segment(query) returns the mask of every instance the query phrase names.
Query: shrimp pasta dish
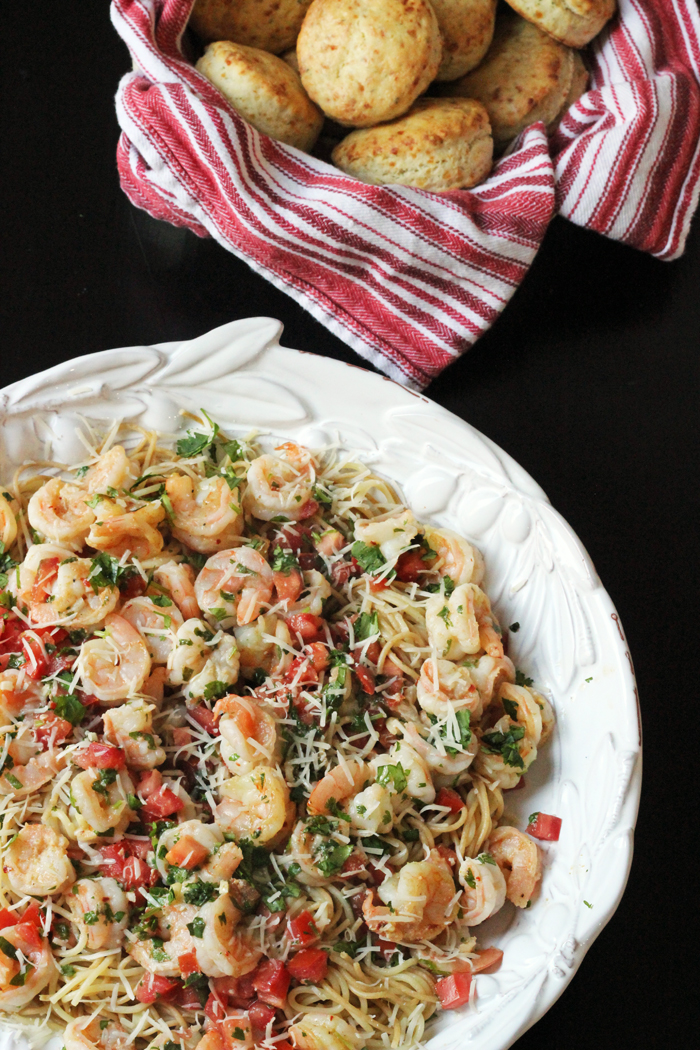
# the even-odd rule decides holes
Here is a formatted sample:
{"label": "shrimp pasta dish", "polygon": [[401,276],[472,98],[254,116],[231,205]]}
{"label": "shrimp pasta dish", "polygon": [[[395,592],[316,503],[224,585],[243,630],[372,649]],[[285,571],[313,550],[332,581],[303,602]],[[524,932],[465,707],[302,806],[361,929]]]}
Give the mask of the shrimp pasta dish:
{"label": "shrimp pasta dish", "polygon": [[507,656],[507,638],[482,587],[485,566],[479,551],[457,533],[417,521],[393,485],[338,446],[311,451],[297,444],[230,438],[203,412],[180,441],[125,423],[101,434],[80,430],[86,454],[80,463],[28,462],[0,487],[0,1018],[35,1034],[60,1031],[65,1050],[249,1050],[406,1050],[423,1045],[440,1011],[466,1005],[474,995],[473,974],[497,966],[503,952],[478,940],[479,925],[503,907],[528,908],[537,896],[542,861],[535,838],[555,838],[557,818],[535,813],[527,830],[504,824],[504,793],[517,787],[553,728],[552,707]]}

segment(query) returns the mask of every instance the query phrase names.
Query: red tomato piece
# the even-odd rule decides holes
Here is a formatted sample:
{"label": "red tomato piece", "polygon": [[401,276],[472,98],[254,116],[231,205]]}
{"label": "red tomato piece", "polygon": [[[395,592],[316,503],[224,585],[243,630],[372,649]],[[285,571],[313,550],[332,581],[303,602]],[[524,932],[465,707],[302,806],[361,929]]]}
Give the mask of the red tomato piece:
{"label": "red tomato piece", "polygon": [[386,873],[370,861],[366,862],[366,868],[371,878],[374,885],[378,886],[382,884],[388,876]]}
{"label": "red tomato piece", "polygon": [[145,861],[137,857],[126,857],[120,876],[116,876],[122,883],[127,890],[138,889],[142,887],[155,885],[159,878],[159,872],[155,869],[149,868]]}
{"label": "red tomato piece", "polygon": [[356,643],[355,648],[360,649],[364,652],[364,657],[372,663],[376,664],[379,658],[381,651],[381,647],[378,641],[374,641],[366,645],[363,643]]}
{"label": "red tomato piece", "polygon": [[204,704],[199,704],[194,707],[189,709],[188,713],[203,729],[211,735],[217,735],[219,732],[217,720],[212,711]]}
{"label": "red tomato piece", "polygon": [[165,859],[169,865],[190,870],[198,867],[209,855],[209,850],[191,836],[183,835],[166,855]]}
{"label": "red tomato piece", "polygon": [[375,593],[380,592],[389,587],[391,581],[385,578],[377,579],[370,577],[369,587],[371,591]]}
{"label": "red tomato piece", "polygon": [[328,968],[328,954],[321,948],[304,948],[287,961],[287,967],[292,977],[299,981],[308,981],[317,983],[325,978]]}
{"label": "red tomato piece", "polygon": [[195,951],[189,951],[178,956],[178,964],[182,977],[186,979],[192,974],[201,972]]}
{"label": "red tomato piece", "polygon": [[16,925],[18,922],[18,917],[16,913],[8,908],[4,908],[0,910],[0,930]]}
{"label": "red tomato piece", "polygon": [[342,587],[349,579],[362,575],[363,571],[361,566],[353,556],[347,561],[336,561],[331,567],[331,580],[335,587]]}
{"label": "red tomato piece", "polygon": [[98,849],[103,859],[99,865],[99,870],[103,876],[114,878],[121,882],[121,880],[126,860],[126,855],[124,843],[116,843],[103,846]]}
{"label": "red tomato piece", "polygon": [[226,1011],[225,1006],[220,997],[213,991],[208,998],[204,1010],[206,1017],[211,1021],[214,1026],[218,1026],[218,1023],[225,1017]]}
{"label": "red tomato piece", "polygon": [[374,677],[370,670],[360,665],[356,665],[353,669],[363,691],[369,695],[374,695],[375,691],[375,682]]}
{"label": "red tomato piece", "polygon": [[439,788],[435,801],[437,805],[449,808],[450,812],[455,814],[461,811],[465,804],[458,792],[450,788]]}
{"label": "red tomato piece", "polygon": [[43,929],[43,916],[41,912],[39,904],[35,901],[32,901],[27,907],[23,913],[20,921],[23,924],[31,924],[38,929]]}
{"label": "red tomato piece", "polygon": [[312,665],[315,671],[320,672],[326,669],[329,665],[330,660],[328,647],[324,644],[319,642],[314,642],[305,647],[307,651]]}
{"label": "red tomato piece", "polygon": [[176,991],[171,1001],[182,1009],[194,1011],[202,1011],[202,1006],[197,987],[187,987],[181,986]]}
{"label": "red tomato piece", "polygon": [[285,1003],[290,982],[291,976],[285,964],[279,960],[264,959],[258,966],[254,974],[253,984],[259,998],[265,1002],[276,1007],[282,1007]]}
{"label": "red tomato piece", "polygon": [[296,944],[302,947],[307,947],[317,941],[319,936],[312,915],[308,910],[305,910],[288,922],[287,931],[291,940]]}
{"label": "red tomato piece", "polygon": [[345,861],[341,870],[341,875],[345,877],[350,877],[366,870],[366,855],[359,851],[354,851]]}
{"label": "red tomato piece", "polygon": [[413,549],[400,555],[396,564],[396,574],[398,579],[402,582],[418,582],[421,573],[425,572],[427,568],[426,564],[423,560],[423,553],[422,549]]}
{"label": "red tomato piece", "polygon": [[319,503],[315,500],[311,499],[305,502],[298,512],[299,520],[303,520],[313,516],[319,511]]}
{"label": "red tomato piece", "polygon": [[266,1030],[268,1023],[274,1022],[276,1012],[274,1007],[257,999],[248,1009],[254,1039],[256,1043],[265,1038]]}
{"label": "red tomato piece", "polygon": [[455,871],[457,867],[457,857],[454,849],[443,845],[438,845],[437,850],[440,855]]}
{"label": "red tomato piece", "polygon": [[147,859],[148,855],[152,850],[152,846],[149,839],[139,839],[132,837],[125,837],[122,841],[124,848],[129,856],[137,857],[143,860]]}
{"label": "red tomato piece", "polygon": [[70,735],[73,729],[72,724],[68,721],[52,714],[47,714],[43,719],[41,723],[34,726],[34,735],[38,744],[45,750],[52,746],[56,746],[62,744]]}
{"label": "red tomato piece", "polygon": [[314,667],[309,657],[303,655],[295,657],[286,672],[284,678],[285,682],[289,683],[293,682],[298,685],[315,684],[318,680],[318,673]]}
{"label": "red tomato piece", "polygon": [[182,810],[186,803],[168,787],[162,786],[157,793],[150,795],[145,802],[140,812],[145,821],[156,821],[172,815]]}
{"label": "red tomato piece", "polygon": [[377,937],[375,937],[374,942],[380,949],[382,954],[386,960],[390,960],[394,954],[398,949],[398,945],[394,942]]}
{"label": "red tomato piece", "polygon": [[19,651],[20,646],[19,637],[25,629],[25,624],[9,613],[6,620],[3,616],[0,620],[0,646],[5,652]]}
{"label": "red tomato piece", "polygon": [[124,588],[120,588],[123,602],[126,602],[134,598],[139,597],[145,594],[148,584],[139,573],[129,578]]}
{"label": "red tomato piece", "polygon": [[552,815],[539,812],[532,815],[528,824],[527,831],[533,837],[541,840],[550,841],[559,841],[562,819]]}
{"label": "red tomato piece", "polygon": [[441,1005],[444,1010],[455,1009],[466,1004],[469,1000],[470,991],[472,980],[472,973],[467,971],[460,973],[456,973],[437,980],[435,984],[435,989]]}
{"label": "red tomato piece", "polygon": [[181,986],[179,982],[159,975],[146,973],[135,990],[136,997],[139,1002],[150,1005],[158,999],[171,1000]]}
{"label": "red tomato piece", "polygon": [[111,745],[98,742],[92,742],[72,756],[73,761],[83,769],[95,768],[100,769],[123,769],[126,764],[125,752],[120,748]]}
{"label": "red tomato piece", "polygon": [[21,922],[16,925],[17,934],[25,942],[27,951],[41,951],[43,942],[41,932],[33,922]]}
{"label": "red tomato piece", "polygon": [[325,621],[322,617],[316,616],[310,613],[293,613],[286,617],[286,623],[292,635],[299,635],[304,643],[317,641],[321,641],[325,639]]}
{"label": "red tomato piece", "polygon": [[22,651],[25,657],[24,671],[27,676],[34,680],[38,680],[46,676],[48,667],[48,656],[42,643],[37,638],[30,634],[26,633],[21,636]]}
{"label": "red tomato piece", "polygon": [[304,582],[301,573],[298,569],[294,568],[288,573],[277,571],[273,572],[273,581],[279,601],[295,602],[303,590]]}
{"label": "red tomato piece", "polygon": [[476,953],[477,958],[472,960],[472,969],[475,974],[494,967],[500,964],[504,954],[502,950],[491,947],[490,948],[482,949]]}
{"label": "red tomato piece", "polygon": [[161,774],[156,768],[149,772],[141,774],[138,785],[138,792],[141,797],[145,799],[159,791],[163,783]]}

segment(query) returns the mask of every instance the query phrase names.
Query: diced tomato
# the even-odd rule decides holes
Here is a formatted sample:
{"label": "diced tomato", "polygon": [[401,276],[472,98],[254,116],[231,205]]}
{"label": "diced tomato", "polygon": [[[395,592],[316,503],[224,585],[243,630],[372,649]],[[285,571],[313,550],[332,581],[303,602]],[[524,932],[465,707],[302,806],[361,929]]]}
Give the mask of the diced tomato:
{"label": "diced tomato", "polygon": [[22,924],[30,924],[39,929],[43,928],[43,917],[39,905],[36,901],[32,901],[27,907],[23,913],[20,920]]}
{"label": "diced tomato", "polygon": [[166,855],[165,859],[169,865],[190,870],[199,866],[209,855],[209,850],[192,837],[184,834]]}
{"label": "diced tomato", "polygon": [[134,992],[138,1001],[145,1004],[151,1004],[159,999],[171,1000],[181,987],[180,982],[158,975],[146,973]]}
{"label": "diced tomato", "polygon": [[253,1037],[256,1043],[260,1042],[265,1037],[267,1025],[275,1019],[276,1012],[274,1007],[257,999],[248,1009],[249,1016],[253,1033]]}
{"label": "diced tomato", "polygon": [[19,651],[20,647],[19,637],[25,629],[24,623],[9,613],[7,619],[4,614],[0,619],[0,647],[6,652]]}
{"label": "diced tomato", "polygon": [[441,1006],[445,1010],[458,1008],[468,1002],[472,980],[472,972],[466,972],[452,974],[436,981],[435,987]]}
{"label": "diced tomato", "polygon": [[4,908],[0,910],[0,930],[17,924],[19,920],[16,912],[12,911],[8,908]]}
{"label": "diced tomato", "polygon": [[120,589],[123,602],[126,602],[134,598],[139,597],[145,594],[148,584],[139,573],[130,577],[124,587]]}
{"label": "diced tomato", "polygon": [[308,981],[317,983],[325,978],[328,968],[328,954],[321,948],[304,948],[287,961],[287,967],[292,977],[299,981]]}
{"label": "diced tomato", "polygon": [[275,1050],[295,1050],[295,1049],[290,1042],[286,1040],[280,1041],[275,1041]]}
{"label": "diced tomato", "polygon": [[186,987],[184,985],[179,987],[171,1001],[182,1009],[194,1011],[201,1011],[202,1005],[199,990],[196,986]]}
{"label": "diced tomato", "polygon": [[291,663],[284,676],[285,683],[294,683],[297,685],[315,684],[318,680],[319,676],[309,657],[304,655],[301,655],[294,658]]}
{"label": "diced tomato", "polygon": [[279,601],[295,602],[303,590],[304,582],[301,573],[298,569],[294,568],[288,573],[277,571],[273,572],[273,581]]}
{"label": "diced tomato", "polygon": [[455,814],[459,812],[464,808],[465,804],[458,792],[450,788],[443,787],[439,789],[435,800],[437,805],[447,807],[451,813]]}
{"label": "diced tomato", "polygon": [[379,658],[381,651],[381,647],[378,641],[374,641],[367,645],[364,643],[356,643],[355,648],[361,649],[364,654],[364,657],[372,663],[376,664]]}
{"label": "diced tomato", "polygon": [[142,773],[138,783],[138,792],[141,797],[145,799],[157,793],[163,784],[162,775],[159,770],[154,769],[150,771]]}
{"label": "diced tomato", "polygon": [[382,591],[390,586],[390,580],[386,578],[374,578],[370,576],[369,581],[369,590],[375,593]]}
{"label": "diced tomato", "polygon": [[300,524],[296,522],[291,522],[284,525],[276,535],[271,546],[274,551],[274,545],[278,545],[282,550],[291,550],[297,557],[305,544],[310,548],[313,544],[313,530],[310,526]]}
{"label": "diced tomato", "polygon": [[457,856],[455,851],[452,847],[447,847],[441,844],[437,848],[437,850],[442,859],[446,861],[455,871],[457,867]]}
{"label": "diced tomato", "polygon": [[552,815],[539,812],[532,815],[527,827],[527,832],[532,836],[538,839],[548,841],[559,841],[562,819]]}
{"label": "diced tomato", "polygon": [[157,793],[150,795],[146,800],[140,812],[144,820],[152,822],[172,815],[182,810],[186,803],[168,787],[162,786]]}
{"label": "diced tomato", "polygon": [[382,884],[388,876],[386,873],[369,860],[366,864],[366,868],[372,879],[374,885],[378,886]]}
{"label": "diced tomato", "polygon": [[322,617],[316,616],[310,613],[293,613],[286,617],[286,622],[292,636],[299,635],[305,643],[317,641],[322,641],[325,637],[325,621]]}
{"label": "diced tomato", "polygon": [[366,854],[355,849],[345,861],[341,870],[342,877],[350,877],[366,870]]}
{"label": "diced tomato", "polygon": [[319,935],[312,916],[308,910],[305,910],[288,922],[287,931],[290,938],[294,943],[304,948],[314,943],[318,940]]}
{"label": "diced tomato", "polygon": [[293,697],[292,702],[298,717],[305,725],[311,725],[318,721],[318,711],[309,700],[303,697]]}
{"label": "diced tomato", "polygon": [[212,982],[215,993],[225,1002],[231,1002],[235,1005],[242,1001],[250,1002],[255,998],[254,971],[238,978],[230,977],[215,978]]}
{"label": "diced tomato", "polygon": [[314,642],[305,647],[305,650],[308,654],[314,669],[318,672],[325,670],[329,665],[330,660],[328,647],[324,644],[319,642]]}
{"label": "diced tomato", "polygon": [[31,595],[31,600],[32,604],[41,604],[45,603],[50,583],[57,577],[60,561],[59,557],[45,558],[40,562],[36,573]]}
{"label": "diced tomato", "polygon": [[279,960],[269,959],[264,959],[258,966],[254,974],[253,983],[260,999],[276,1007],[284,1006],[289,987],[291,976],[285,964]]}
{"label": "diced tomato", "polygon": [[192,974],[202,972],[197,959],[196,951],[189,951],[178,956],[178,966],[183,978],[187,978]]}
{"label": "diced tomato", "polygon": [[24,941],[27,951],[41,951],[42,947],[42,937],[38,928],[33,922],[21,922],[16,925],[17,935]]}
{"label": "diced tomato", "polygon": [[188,710],[189,715],[207,732],[211,735],[217,735],[219,731],[217,720],[211,710],[204,704],[199,704]]}
{"label": "diced tomato", "polygon": [[212,1023],[215,1027],[225,1017],[226,1013],[225,1005],[221,998],[213,991],[208,998],[204,1010],[206,1016]]}
{"label": "diced tomato", "polygon": [[362,568],[355,558],[351,557],[348,561],[336,561],[331,567],[331,580],[336,587],[342,586],[351,578],[362,575]]}
{"label": "diced tomato", "polygon": [[183,727],[175,727],[170,731],[172,732],[173,742],[176,747],[183,747],[188,745],[193,739],[191,731],[187,728]]}
{"label": "diced tomato", "polygon": [[102,875],[113,878],[121,881],[122,874],[126,860],[126,853],[124,843],[122,842],[103,846],[99,848],[102,859],[98,866]]}
{"label": "diced tomato", "polygon": [[101,769],[123,769],[126,764],[126,757],[123,749],[107,744],[93,741],[81,750],[73,754],[72,759],[77,765],[84,769],[94,768]]}
{"label": "diced tomato", "polygon": [[45,750],[52,746],[56,746],[62,744],[71,734],[73,727],[69,721],[49,713],[43,717],[41,723],[35,725],[33,730],[35,738],[38,744]]}
{"label": "diced tomato", "polygon": [[423,549],[413,549],[400,555],[396,564],[396,574],[398,579],[402,582],[418,582],[421,573],[425,573],[427,567],[425,561],[423,561]]}
{"label": "diced tomato", "polygon": [[311,499],[305,502],[298,512],[299,520],[303,520],[313,516],[319,511],[319,505],[317,501]]}
{"label": "diced tomato", "polygon": [[375,682],[374,677],[370,670],[360,665],[356,665],[353,669],[363,691],[369,695],[374,695],[375,691]]}
{"label": "diced tomato", "polygon": [[115,876],[124,885],[125,889],[130,890],[153,885],[159,880],[159,874],[157,869],[150,868],[145,861],[137,857],[126,857],[120,876]]}
{"label": "diced tomato", "polygon": [[477,958],[472,960],[473,973],[478,973],[492,968],[501,963],[504,954],[502,950],[491,947],[479,950],[476,954]]}
{"label": "diced tomato", "polygon": [[137,857],[142,860],[146,860],[149,854],[152,850],[152,846],[149,839],[139,839],[132,837],[125,837],[122,842],[126,851],[129,856]]}
{"label": "diced tomato", "polygon": [[26,632],[21,637],[22,651],[25,657],[25,663],[23,667],[25,674],[30,678],[34,680],[38,680],[46,676],[48,667],[48,656],[43,645],[39,639],[32,634]]}
{"label": "diced tomato", "polygon": [[394,942],[377,937],[374,938],[374,943],[380,950],[386,961],[389,961],[398,949],[398,945]]}

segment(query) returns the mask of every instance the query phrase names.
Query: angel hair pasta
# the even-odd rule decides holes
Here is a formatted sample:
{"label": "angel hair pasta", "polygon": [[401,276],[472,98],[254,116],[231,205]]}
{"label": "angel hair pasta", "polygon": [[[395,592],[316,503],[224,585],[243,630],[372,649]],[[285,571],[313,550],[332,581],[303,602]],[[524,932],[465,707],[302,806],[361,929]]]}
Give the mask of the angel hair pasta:
{"label": "angel hair pasta", "polygon": [[313,452],[289,441],[267,453],[250,441],[228,439],[208,417],[172,450],[153,433],[116,425],[105,438],[83,437],[89,452],[81,464],[29,463],[7,481],[0,497],[0,907],[0,1011],[15,1024],[61,1030],[66,1050],[161,1047],[165,1050],[290,1050],[381,1050],[421,1046],[431,1016],[468,1001],[472,974],[499,961],[497,947],[477,947],[476,927],[505,904],[528,907],[540,881],[540,854],[531,836],[502,825],[503,791],[515,787],[553,728],[549,702],[516,673],[482,582],[483,558],[463,537],[417,521],[390,484],[338,448]]}

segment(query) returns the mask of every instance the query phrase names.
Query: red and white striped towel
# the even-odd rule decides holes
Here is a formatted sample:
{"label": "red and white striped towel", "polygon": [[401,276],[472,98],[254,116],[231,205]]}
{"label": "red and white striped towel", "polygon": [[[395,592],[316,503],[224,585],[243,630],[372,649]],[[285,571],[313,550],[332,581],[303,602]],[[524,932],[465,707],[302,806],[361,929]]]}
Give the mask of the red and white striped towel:
{"label": "red and white striped towel", "polygon": [[301,304],[355,350],[402,384],[420,390],[492,324],[523,278],[556,211],[580,224],[668,260],[681,255],[700,191],[700,17],[694,0],[619,0],[619,13],[591,48],[592,88],[570,109],[555,137],[548,142],[542,123],[531,126],[481,187],[439,195],[402,186],[376,187],[357,182],[326,163],[258,133],[240,117],[182,55],[181,40],[194,0],[111,0],[112,21],[129,48],[137,70],[124,76],[117,92],[117,111],[122,133],[117,152],[121,184],[131,201],[155,217],[212,237]]}

